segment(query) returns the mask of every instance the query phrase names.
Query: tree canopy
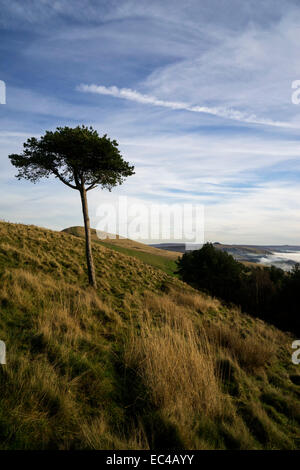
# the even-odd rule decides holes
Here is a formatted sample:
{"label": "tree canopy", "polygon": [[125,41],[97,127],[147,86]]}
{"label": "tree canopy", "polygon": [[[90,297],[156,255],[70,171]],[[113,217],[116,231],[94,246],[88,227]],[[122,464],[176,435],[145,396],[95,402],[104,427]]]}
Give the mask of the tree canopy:
{"label": "tree canopy", "polygon": [[75,128],[65,127],[58,127],[56,131],[48,131],[39,139],[33,137],[28,139],[23,145],[24,149],[22,154],[13,154],[9,155],[11,162],[18,170],[17,178],[30,180],[35,183],[43,177],[48,178],[51,174],[71,188],[80,190],[83,184],[87,192],[97,186],[111,190],[115,186],[122,183],[126,177],[134,174],[134,167],[124,161],[119,151],[117,141],[109,139],[105,133],[101,138],[93,127],[79,126]]}

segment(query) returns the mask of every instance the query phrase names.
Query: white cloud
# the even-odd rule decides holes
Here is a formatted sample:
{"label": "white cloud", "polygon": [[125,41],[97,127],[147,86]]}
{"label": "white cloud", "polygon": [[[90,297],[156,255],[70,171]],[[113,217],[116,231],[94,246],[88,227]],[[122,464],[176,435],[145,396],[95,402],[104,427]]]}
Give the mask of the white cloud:
{"label": "white cloud", "polygon": [[92,85],[80,84],[77,88],[78,91],[89,93],[94,93],[102,95],[108,95],[144,104],[149,104],[155,106],[159,106],[176,110],[182,110],[199,113],[203,113],[247,123],[289,128],[300,128],[300,124],[295,124],[268,119],[259,117],[254,114],[248,114],[241,111],[223,107],[213,107],[194,105],[182,102],[161,100],[153,96],[142,94],[137,91],[126,88],[119,88],[115,86],[106,87],[106,86],[91,84]]}
{"label": "white cloud", "polygon": [[286,183],[273,182],[259,186],[253,190],[241,195],[237,198],[232,198],[223,202],[221,201],[214,205],[206,206],[205,215],[205,230],[206,240],[243,244],[299,244],[299,239],[297,235],[299,231],[300,193],[299,187]]}

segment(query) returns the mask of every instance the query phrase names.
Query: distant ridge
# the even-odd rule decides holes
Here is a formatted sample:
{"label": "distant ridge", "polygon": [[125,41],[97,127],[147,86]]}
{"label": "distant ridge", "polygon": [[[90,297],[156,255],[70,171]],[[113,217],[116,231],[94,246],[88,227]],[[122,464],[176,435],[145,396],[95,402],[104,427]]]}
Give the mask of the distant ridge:
{"label": "distant ridge", "polygon": [[[251,254],[264,255],[273,253],[266,247],[255,246],[247,245],[230,245],[224,244],[217,242],[213,242],[214,247],[223,251],[226,251],[232,254],[247,253]],[[175,251],[183,253],[187,251],[190,251],[194,249],[199,249],[203,245],[188,243],[162,243],[158,244],[149,245],[164,250]]]}
{"label": "distant ridge", "polygon": [[[166,257],[170,259],[177,259],[181,252],[177,252],[176,250],[172,250],[168,251],[167,248],[162,249],[156,248],[153,246],[149,245],[126,238],[119,235],[115,235],[102,231],[99,233],[104,237],[99,239],[96,229],[91,229],[92,240],[105,243],[110,245],[114,245],[125,248],[136,250],[143,252]],[[85,236],[84,228],[80,226],[76,226],[70,227],[61,231],[82,238]]]}
{"label": "distant ridge", "polygon": [[[271,265],[279,267],[285,270],[291,269],[297,262],[291,259],[286,256],[285,259],[276,258],[276,254],[287,254],[300,251],[300,246],[290,245],[255,245],[223,244],[219,242],[214,242],[213,245],[216,249],[227,252],[237,260],[247,265]],[[151,245],[162,250],[174,251],[183,253],[201,248],[201,246],[197,245],[193,248],[193,244],[177,243],[163,243],[159,244]]]}

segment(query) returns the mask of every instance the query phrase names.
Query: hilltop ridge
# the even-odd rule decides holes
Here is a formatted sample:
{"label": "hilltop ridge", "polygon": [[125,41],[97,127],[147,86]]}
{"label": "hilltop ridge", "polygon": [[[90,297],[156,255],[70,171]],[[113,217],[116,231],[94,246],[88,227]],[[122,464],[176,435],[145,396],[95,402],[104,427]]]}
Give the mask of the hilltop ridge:
{"label": "hilltop ridge", "polygon": [[[109,234],[105,232],[101,232],[103,238],[98,237],[96,229],[91,229],[91,238],[96,243],[137,259],[145,263],[160,269],[173,276],[177,268],[175,262],[183,253],[158,249],[149,245],[116,235]],[[62,232],[81,238],[85,237],[84,227],[78,226],[63,229]]]}

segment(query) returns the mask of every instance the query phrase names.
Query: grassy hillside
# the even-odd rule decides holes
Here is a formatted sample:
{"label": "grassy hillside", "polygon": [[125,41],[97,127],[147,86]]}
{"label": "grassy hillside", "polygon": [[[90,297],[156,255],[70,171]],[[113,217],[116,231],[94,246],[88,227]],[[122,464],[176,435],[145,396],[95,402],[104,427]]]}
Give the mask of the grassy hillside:
{"label": "grassy hillside", "polygon": [[[120,237],[117,234],[116,238],[104,238],[100,240],[98,237],[95,229],[91,229],[91,235],[93,241],[123,254],[134,257],[150,265],[163,270],[168,274],[173,275],[177,268],[175,262],[182,253],[158,249],[154,247],[128,239]],[[79,226],[75,226],[63,230],[63,232],[82,238],[85,238],[84,228]]]}
{"label": "grassy hillside", "polygon": [[88,287],[84,255],[84,240],[62,232],[55,232],[31,226],[0,223],[0,338],[7,344],[7,365],[0,367],[0,449],[155,449],[159,448],[202,449],[294,449],[299,447],[299,368],[291,363],[291,337],[234,309],[227,309],[216,300],[203,295],[162,271],[100,244],[94,243],[95,264],[99,287],[96,292]]}

